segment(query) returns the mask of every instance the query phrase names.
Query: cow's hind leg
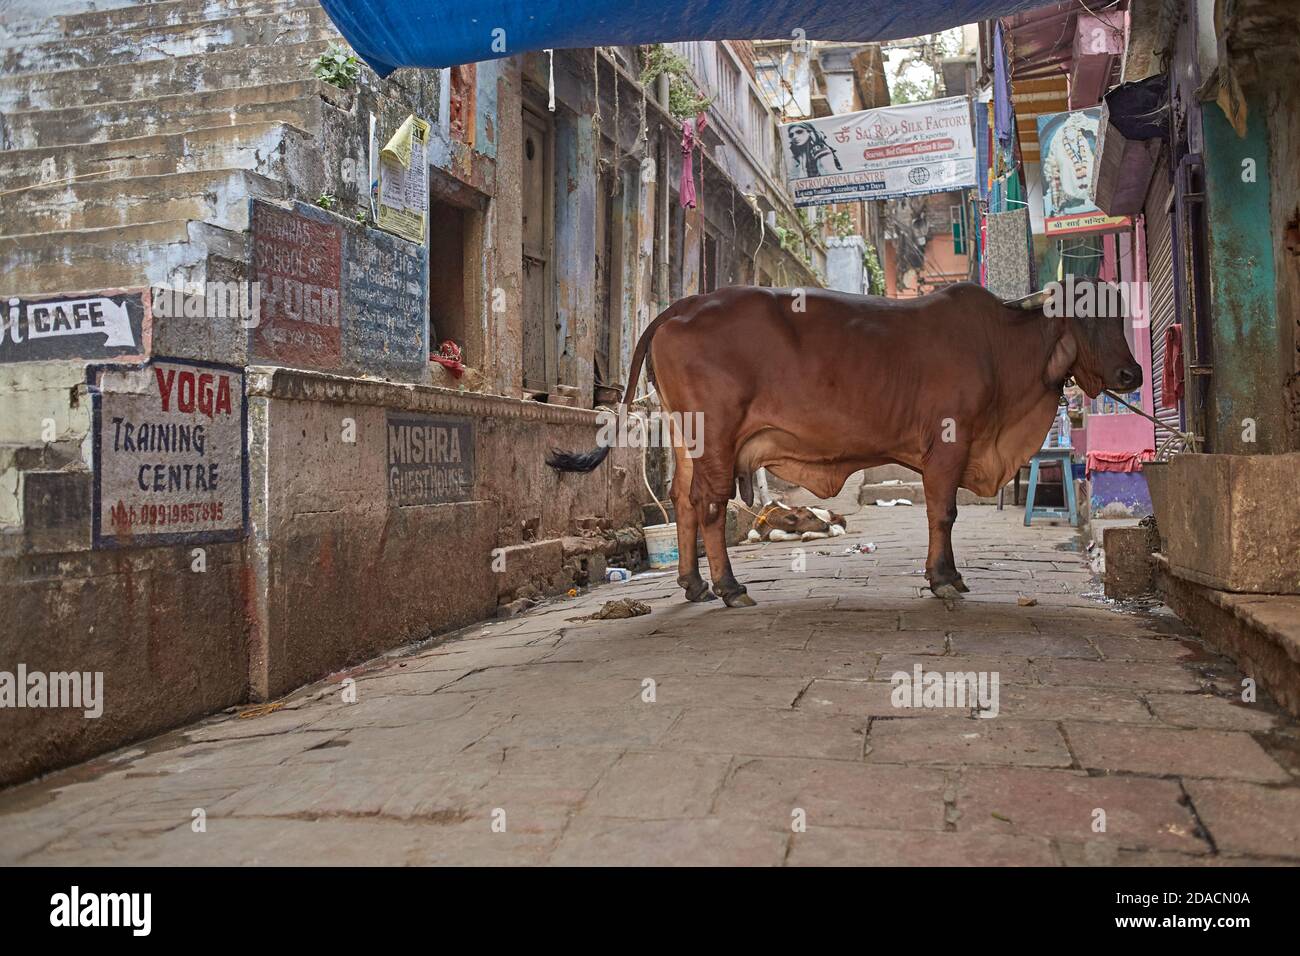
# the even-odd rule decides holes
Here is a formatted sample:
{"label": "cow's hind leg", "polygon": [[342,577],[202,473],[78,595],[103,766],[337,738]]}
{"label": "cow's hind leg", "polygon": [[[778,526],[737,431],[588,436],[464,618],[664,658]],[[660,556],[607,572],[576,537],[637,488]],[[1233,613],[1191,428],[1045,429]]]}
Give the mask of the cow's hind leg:
{"label": "cow's hind leg", "polygon": [[690,500],[690,489],[692,478],[692,460],[678,447],[674,447],[676,465],[671,490],[671,496],[674,504],[677,528],[679,561],[677,583],[684,589],[687,600],[697,602],[716,599],[700,574],[696,543],[699,526],[698,517]]}
{"label": "cow's hind leg", "polygon": [[959,449],[953,449],[940,460],[927,462],[923,474],[923,483],[926,501],[929,538],[926,573],[932,591],[937,597],[952,599],[969,590],[956,569],[951,536],[957,513],[956,494],[961,475],[965,465],[965,454],[955,454]]}

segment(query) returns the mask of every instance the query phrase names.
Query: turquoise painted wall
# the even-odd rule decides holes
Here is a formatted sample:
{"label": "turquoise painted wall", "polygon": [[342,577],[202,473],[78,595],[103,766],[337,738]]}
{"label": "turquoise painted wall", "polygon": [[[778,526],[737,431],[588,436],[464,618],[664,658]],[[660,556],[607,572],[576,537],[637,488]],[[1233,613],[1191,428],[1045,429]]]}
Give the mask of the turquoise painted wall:
{"label": "turquoise painted wall", "polygon": [[[1217,104],[1208,103],[1202,108],[1211,294],[1210,320],[1213,340],[1212,406],[1209,410],[1211,450],[1221,453],[1273,453],[1285,450],[1281,363],[1270,199],[1268,130],[1263,100],[1249,99],[1247,136],[1239,138]],[[1249,426],[1247,419],[1254,420],[1254,442],[1243,440]],[[1189,381],[1189,398],[1195,394]]]}

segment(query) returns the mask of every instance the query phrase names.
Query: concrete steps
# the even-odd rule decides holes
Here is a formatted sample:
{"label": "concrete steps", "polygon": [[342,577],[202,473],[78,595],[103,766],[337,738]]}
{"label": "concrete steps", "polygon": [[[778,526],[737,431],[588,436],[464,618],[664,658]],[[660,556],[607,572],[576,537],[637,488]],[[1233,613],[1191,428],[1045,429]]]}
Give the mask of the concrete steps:
{"label": "concrete steps", "polygon": [[62,15],[57,20],[63,35],[71,39],[97,36],[103,34],[196,24],[238,16],[258,16],[294,8],[319,5],[313,0],[163,0],[163,2],[141,3],[117,8]]}
{"label": "concrete steps", "polygon": [[310,62],[330,44],[322,39],[299,43],[243,48],[123,64],[108,70],[96,67],[0,77],[0,112],[57,109],[176,94],[283,82],[292,78],[311,79]]}
{"label": "concrete steps", "polygon": [[0,236],[136,225],[161,219],[199,220],[228,230],[243,231],[249,227],[249,198],[282,199],[285,193],[283,184],[249,170],[236,168],[194,171],[151,176],[139,176],[124,180],[106,178],[32,188],[9,196],[0,208]]}
{"label": "concrete steps", "polygon": [[283,122],[315,134],[321,130],[321,107],[327,103],[347,110],[352,105],[352,94],[312,78],[253,87],[237,87],[50,110],[32,110],[9,113],[4,119],[5,149],[32,149],[165,134],[182,129],[211,128],[257,122]]}
{"label": "concrete steps", "polygon": [[167,282],[180,271],[187,282],[205,281],[205,263],[210,252],[235,260],[242,258],[246,237],[197,222],[176,218],[121,227],[0,236],[0,297],[86,290],[138,287]]}
{"label": "concrete steps", "polygon": [[91,174],[104,174],[104,178],[120,179],[213,169],[243,168],[271,178],[280,178],[286,163],[300,159],[310,149],[311,135],[285,123],[271,122],[198,129],[166,135],[144,136],[83,145],[0,152],[0,191],[64,181]]}
{"label": "concrete steps", "polygon": [[323,84],[311,75],[311,60],[339,37],[317,0],[144,0],[108,9],[24,19],[18,31],[0,27],[0,233],[0,296],[144,286],[173,280],[179,272],[187,281],[203,281],[210,266],[223,278],[247,258],[250,198],[284,199],[291,178],[306,193],[327,183],[322,144],[330,134],[336,109],[351,110],[355,95]]}
{"label": "concrete steps", "polygon": [[240,12],[221,19],[150,26],[65,38],[9,49],[0,58],[0,76],[97,68],[254,47],[298,44],[315,40],[338,41],[341,37],[320,5],[297,5],[258,16]]}

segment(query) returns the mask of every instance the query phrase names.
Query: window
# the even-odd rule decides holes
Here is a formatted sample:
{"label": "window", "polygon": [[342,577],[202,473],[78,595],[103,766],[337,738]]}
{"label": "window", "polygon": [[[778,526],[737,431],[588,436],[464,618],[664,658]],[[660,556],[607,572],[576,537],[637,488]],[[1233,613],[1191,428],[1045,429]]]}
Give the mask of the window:
{"label": "window", "polygon": [[483,234],[487,197],[434,167],[430,167],[429,189],[428,270],[428,314],[430,351],[436,354],[442,342],[450,340],[458,346],[464,363],[474,367],[482,362],[484,346],[484,287]]}
{"label": "window", "polygon": [[738,123],[737,106],[737,93],[740,82],[740,73],[724,43],[718,42],[716,46],[717,77],[718,87],[718,105],[731,121]]}
{"label": "window", "polygon": [[429,253],[429,294],[430,348],[435,354],[443,341],[451,340],[460,347],[464,361],[468,364],[472,361],[468,353],[467,330],[465,247],[467,210],[433,198],[430,204]]}
{"label": "window", "polygon": [[703,235],[700,247],[700,292],[714,292],[719,287],[718,274],[718,266],[717,243],[713,235],[706,230]]}

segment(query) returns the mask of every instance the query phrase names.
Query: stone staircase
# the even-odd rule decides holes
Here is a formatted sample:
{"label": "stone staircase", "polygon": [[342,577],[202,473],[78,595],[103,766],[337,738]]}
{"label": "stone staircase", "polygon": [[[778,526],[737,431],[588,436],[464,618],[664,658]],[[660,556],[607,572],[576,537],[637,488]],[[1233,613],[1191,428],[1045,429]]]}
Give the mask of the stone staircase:
{"label": "stone staircase", "polygon": [[[0,295],[54,293],[162,283],[181,271],[187,281],[205,282],[209,253],[234,251],[248,228],[249,198],[285,198],[287,184],[327,187],[320,142],[331,122],[330,110],[348,109],[352,96],[311,77],[309,61],[339,37],[316,0],[167,0],[57,16],[24,27],[26,35],[10,36],[0,56]],[[20,0],[20,5],[39,10],[40,0]]]}

